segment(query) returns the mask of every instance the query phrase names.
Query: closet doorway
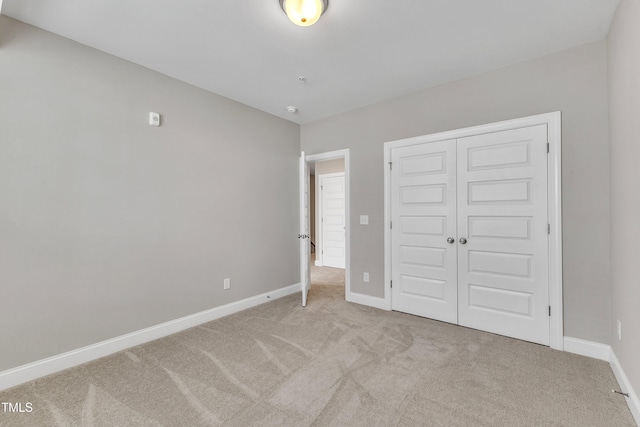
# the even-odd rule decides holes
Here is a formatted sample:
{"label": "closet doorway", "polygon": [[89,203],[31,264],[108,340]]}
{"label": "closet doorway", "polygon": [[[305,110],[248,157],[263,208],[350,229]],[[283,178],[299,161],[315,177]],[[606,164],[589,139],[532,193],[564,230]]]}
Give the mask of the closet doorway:
{"label": "closet doorway", "polygon": [[386,174],[386,210],[389,228],[386,232],[387,272],[389,287],[386,297],[391,309],[555,347],[561,339],[562,318],[560,261],[559,180],[559,113],[556,113],[387,143],[385,149],[389,168]]}

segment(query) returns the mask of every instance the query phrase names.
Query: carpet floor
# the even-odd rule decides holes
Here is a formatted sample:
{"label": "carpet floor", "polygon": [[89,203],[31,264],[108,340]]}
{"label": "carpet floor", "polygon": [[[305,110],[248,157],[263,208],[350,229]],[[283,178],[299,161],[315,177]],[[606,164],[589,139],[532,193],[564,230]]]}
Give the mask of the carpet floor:
{"label": "carpet floor", "polygon": [[0,393],[0,402],[31,402],[34,411],[20,414],[0,412],[1,426],[418,426],[635,426],[623,397],[610,393],[618,385],[607,363],[500,336],[396,312],[389,312],[345,302],[343,286],[313,285],[307,307],[301,307],[299,293],[5,391]]}

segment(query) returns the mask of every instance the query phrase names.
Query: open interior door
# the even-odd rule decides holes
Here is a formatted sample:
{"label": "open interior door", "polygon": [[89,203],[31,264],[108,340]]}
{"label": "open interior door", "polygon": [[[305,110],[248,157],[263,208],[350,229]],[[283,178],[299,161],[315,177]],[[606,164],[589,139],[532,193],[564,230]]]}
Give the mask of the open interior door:
{"label": "open interior door", "polygon": [[300,231],[298,236],[300,243],[300,266],[302,298],[302,306],[306,306],[308,293],[310,288],[310,226],[309,203],[309,186],[310,174],[304,151],[300,154],[300,174],[299,178],[300,192]]}

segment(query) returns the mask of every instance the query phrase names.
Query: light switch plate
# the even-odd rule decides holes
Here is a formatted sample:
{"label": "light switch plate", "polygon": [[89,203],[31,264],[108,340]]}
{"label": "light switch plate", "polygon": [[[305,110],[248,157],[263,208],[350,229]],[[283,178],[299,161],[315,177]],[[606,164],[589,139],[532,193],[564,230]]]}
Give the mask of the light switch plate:
{"label": "light switch plate", "polygon": [[361,215],[360,218],[360,225],[368,225],[369,223],[369,219],[368,215]]}

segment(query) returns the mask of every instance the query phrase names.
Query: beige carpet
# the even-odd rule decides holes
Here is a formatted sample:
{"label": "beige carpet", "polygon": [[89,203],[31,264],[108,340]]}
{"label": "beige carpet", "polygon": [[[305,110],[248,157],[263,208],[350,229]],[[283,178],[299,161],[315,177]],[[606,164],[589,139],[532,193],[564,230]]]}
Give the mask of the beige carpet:
{"label": "beige carpet", "polygon": [[314,263],[315,261],[313,256],[310,262],[311,278],[311,285],[330,285],[345,286],[345,270],[343,269],[327,267],[316,267]]}
{"label": "beige carpet", "polygon": [[345,302],[343,286],[314,285],[306,308],[301,307],[299,293],[112,356],[0,393],[0,402],[31,402],[35,410],[27,414],[0,414],[0,425],[7,426],[160,426],[201,426],[210,425],[249,426],[635,426],[624,399],[610,392],[617,384],[607,363],[553,350],[541,346],[395,312],[386,312]]}

